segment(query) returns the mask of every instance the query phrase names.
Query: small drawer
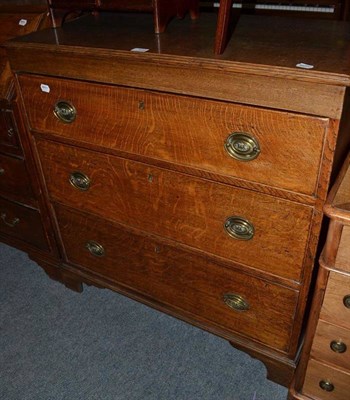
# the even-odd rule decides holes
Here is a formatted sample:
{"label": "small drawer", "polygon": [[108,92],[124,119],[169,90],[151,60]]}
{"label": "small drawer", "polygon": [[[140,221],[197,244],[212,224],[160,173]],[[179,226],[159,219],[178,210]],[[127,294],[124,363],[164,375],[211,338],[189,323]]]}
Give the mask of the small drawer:
{"label": "small drawer", "polygon": [[341,326],[350,330],[350,276],[336,272],[331,271],[329,277],[321,311],[320,318],[333,324]]}
{"label": "small drawer", "polygon": [[298,296],[298,292],[248,275],[219,266],[206,257],[201,257],[167,245],[160,241],[132,233],[119,225],[59,205],[55,205],[57,219],[67,258],[69,262],[104,279],[117,283],[147,296],[157,303],[165,304],[181,313],[190,314],[194,320],[209,323],[212,328],[216,326],[229,332],[235,332],[285,352],[288,351]]}
{"label": "small drawer", "polygon": [[248,265],[260,270],[294,280],[300,280],[313,209],[304,205],[201,179],[113,156],[93,152],[38,139],[37,146],[50,197],[53,200],[150,233],[165,237],[226,259]]}
{"label": "small drawer", "polygon": [[0,150],[7,153],[17,155],[21,155],[22,151],[20,143],[18,136],[16,124],[14,118],[12,110],[2,109],[0,111]]}
{"label": "small drawer", "polygon": [[26,204],[34,204],[34,197],[29,178],[26,168],[26,165],[24,160],[0,154],[0,191],[15,200],[20,201]]}
{"label": "small drawer", "polygon": [[350,373],[336,368],[333,368],[311,359],[308,364],[303,390],[303,394],[310,396],[312,399],[329,400],[348,400],[350,391]]}
{"label": "small drawer", "polygon": [[2,198],[0,198],[0,233],[19,239],[36,247],[43,250],[48,250],[48,245],[45,236],[40,214],[38,211],[9,201]]}
{"label": "small drawer", "polygon": [[332,325],[321,320],[319,320],[311,351],[311,356],[316,359],[324,361],[326,363],[330,363],[336,366],[346,369],[350,371],[350,330],[345,329],[335,325]]}
{"label": "small drawer", "polygon": [[[58,79],[20,75],[19,79],[25,104],[31,127],[35,130],[60,137],[167,162],[173,166],[178,165],[217,174],[224,181],[231,177],[252,181],[309,195],[315,195],[325,134],[329,123],[328,119],[267,110],[217,101],[110,86],[90,84]],[[50,87],[50,93],[41,91],[41,83]]]}
{"label": "small drawer", "polygon": [[343,227],[343,229],[338,251],[335,262],[335,266],[336,268],[350,273],[350,226],[348,225]]}

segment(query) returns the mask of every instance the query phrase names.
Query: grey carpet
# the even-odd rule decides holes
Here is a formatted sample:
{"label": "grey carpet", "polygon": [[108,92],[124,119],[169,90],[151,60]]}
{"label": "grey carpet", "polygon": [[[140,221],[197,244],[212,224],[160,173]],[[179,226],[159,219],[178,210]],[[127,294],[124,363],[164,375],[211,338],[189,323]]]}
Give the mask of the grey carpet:
{"label": "grey carpet", "polygon": [[228,342],[183,322],[108,290],[85,286],[82,294],[74,293],[60,284],[49,279],[44,272],[23,253],[0,243],[0,399],[5,400],[170,400],[285,400],[287,395],[286,389],[265,379],[266,372],[262,363],[231,347]]}

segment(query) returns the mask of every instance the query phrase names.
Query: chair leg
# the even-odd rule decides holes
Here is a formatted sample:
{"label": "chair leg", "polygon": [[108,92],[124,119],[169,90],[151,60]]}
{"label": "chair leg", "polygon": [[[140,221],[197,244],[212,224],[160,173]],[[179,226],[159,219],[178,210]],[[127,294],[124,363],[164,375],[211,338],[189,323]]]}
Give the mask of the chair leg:
{"label": "chair leg", "polygon": [[227,36],[231,13],[233,0],[221,0],[219,9],[218,13],[216,33],[215,42],[214,52],[217,56],[224,52],[227,42]]}

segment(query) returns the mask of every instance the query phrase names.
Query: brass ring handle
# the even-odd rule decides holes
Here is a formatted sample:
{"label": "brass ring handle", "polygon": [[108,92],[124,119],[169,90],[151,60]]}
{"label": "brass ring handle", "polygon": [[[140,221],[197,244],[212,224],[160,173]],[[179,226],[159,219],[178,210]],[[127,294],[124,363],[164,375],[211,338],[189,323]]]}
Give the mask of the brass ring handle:
{"label": "brass ring handle", "polygon": [[246,133],[242,132],[234,132],[229,135],[224,144],[224,147],[228,154],[233,158],[240,161],[251,161],[258,157],[260,153],[260,146],[258,140],[254,137]]}
{"label": "brass ring handle", "polygon": [[1,218],[5,225],[6,225],[12,228],[19,224],[20,220],[20,219],[16,217],[10,222],[7,221],[7,217],[6,213],[1,213]]}
{"label": "brass ring handle", "polygon": [[102,257],[105,255],[105,251],[102,245],[94,241],[89,241],[85,244],[85,248],[94,256],[98,257]]}
{"label": "brass ring handle", "polygon": [[227,293],[223,295],[223,300],[227,306],[236,311],[248,311],[250,307],[248,302],[241,296],[237,294],[231,293]]}
{"label": "brass ring handle", "polygon": [[325,391],[330,392],[332,392],[335,388],[334,386],[330,381],[326,380],[321,380],[319,383],[320,388]]}
{"label": "brass ring handle", "polygon": [[343,299],[343,303],[346,308],[350,309],[350,295],[346,295]]}
{"label": "brass ring handle", "polygon": [[75,171],[70,174],[69,179],[70,184],[75,188],[82,191],[87,191],[90,187],[91,181],[89,177],[85,174],[79,171]]}
{"label": "brass ring handle", "polygon": [[4,169],[0,167],[0,176],[4,175],[5,174],[5,170]]}
{"label": "brass ring handle", "polygon": [[341,354],[346,352],[347,348],[346,344],[343,341],[339,340],[333,340],[332,342],[331,340],[330,346],[331,350],[337,353]]}
{"label": "brass ring handle", "polygon": [[249,240],[253,238],[255,231],[253,224],[244,218],[239,216],[232,216],[227,218],[224,224],[224,228],[227,234],[231,237],[235,239],[242,240]]}
{"label": "brass ring handle", "polygon": [[60,100],[55,104],[54,109],[53,111],[55,116],[62,122],[67,123],[71,123],[76,119],[77,113],[77,112],[74,106],[69,102]]}

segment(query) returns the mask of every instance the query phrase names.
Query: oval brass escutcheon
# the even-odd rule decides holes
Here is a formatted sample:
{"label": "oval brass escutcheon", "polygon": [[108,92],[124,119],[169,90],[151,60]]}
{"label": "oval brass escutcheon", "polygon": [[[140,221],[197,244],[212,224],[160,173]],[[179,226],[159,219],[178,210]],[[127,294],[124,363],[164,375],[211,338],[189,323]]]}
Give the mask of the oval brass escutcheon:
{"label": "oval brass escutcheon", "polygon": [[345,306],[345,307],[350,309],[350,295],[346,295],[343,299],[343,303]]}
{"label": "oval brass escutcheon", "polygon": [[330,346],[331,350],[337,353],[345,353],[347,349],[347,347],[345,343],[340,340],[333,340],[332,342],[331,340]]}
{"label": "oval brass escutcheon", "polygon": [[326,380],[321,380],[319,383],[320,388],[325,391],[330,392],[332,392],[335,388],[334,386],[330,381]]}
{"label": "oval brass escutcheon", "polygon": [[249,310],[250,307],[248,302],[240,295],[232,293],[228,293],[224,294],[223,299],[226,305],[232,309],[236,311],[245,311]]}
{"label": "oval brass escutcheon", "polygon": [[76,119],[77,113],[77,112],[74,106],[70,103],[69,102],[60,100],[55,104],[54,109],[54,115],[61,121],[65,123],[71,123]]}
{"label": "oval brass escutcheon", "polygon": [[94,256],[98,257],[102,257],[105,255],[105,251],[102,245],[94,241],[88,241],[85,245],[86,249]]}
{"label": "oval brass escutcheon", "polygon": [[227,234],[231,237],[235,239],[242,240],[249,240],[253,238],[255,231],[253,224],[244,218],[239,216],[232,216],[227,218],[224,224],[224,228]]}
{"label": "oval brass escutcheon", "polygon": [[0,176],[5,174],[5,170],[1,167],[0,168]]}
{"label": "oval brass escutcheon", "polygon": [[70,184],[75,188],[82,191],[87,191],[90,187],[91,182],[89,177],[85,174],[79,171],[75,171],[70,174],[69,179]]}
{"label": "oval brass escutcheon", "polygon": [[229,135],[224,144],[224,148],[231,157],[240,161],[249,161],[253,160],[259,156],[260,152],[260,147],[259,143],[256,138],[246,133],[242,132],[234,132]]}

